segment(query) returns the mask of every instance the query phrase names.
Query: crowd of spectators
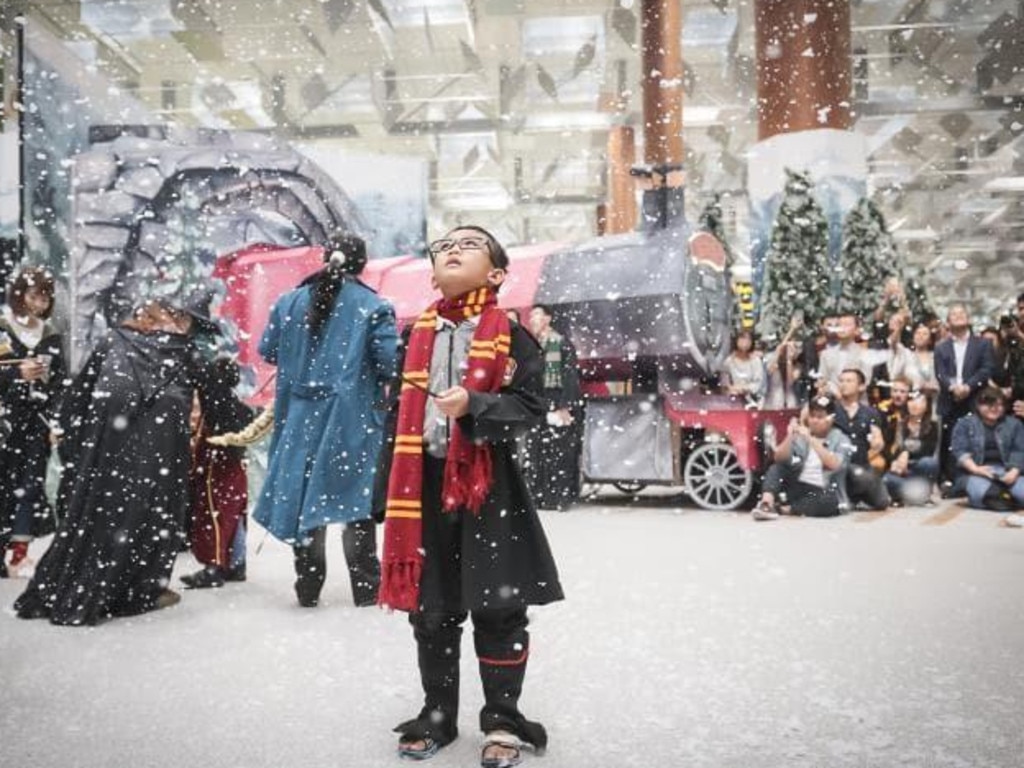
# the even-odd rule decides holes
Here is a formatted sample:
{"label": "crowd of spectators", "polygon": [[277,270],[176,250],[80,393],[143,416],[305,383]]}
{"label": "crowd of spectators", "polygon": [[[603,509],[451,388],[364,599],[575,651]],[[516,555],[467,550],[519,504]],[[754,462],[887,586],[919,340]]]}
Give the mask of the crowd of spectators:
{"label": "crowd of spectators", "polygon": [[[794,341],[801,324],[798,317],[775,347],[739,356],[744,365],[744,382],[757,382],[760,388],[738,390],[734,383],[737,351],[728,358],[721,374],[723,391],[758,402],[762,408],[802,408],[775,452],[775,463],[763,479],[763,493],[753,512],[756,520],[775,519],[780,513],[833,514],[856,508],[883,510],[893,505],[935,503],[937,498],[965,497],[971,507],[1003,511],[1024,509],[1024,443],[1024,293],[1018,296],[1014,313],[1002,316],[998,325],[976,330],[965,304],[951,304],[944,320],[933,316],[911,317],[898,282],[890,282],[879,310],[866,320],[849,314],[828,317],[800,343]],[[736,351],[754,345],[748,330],[737,334]],[[1006,523],[1020,526],[1022,518],[1011,514]],[[750,372],[759,363],[764,375]],[[817,500],[808,507],[809,494]]]}

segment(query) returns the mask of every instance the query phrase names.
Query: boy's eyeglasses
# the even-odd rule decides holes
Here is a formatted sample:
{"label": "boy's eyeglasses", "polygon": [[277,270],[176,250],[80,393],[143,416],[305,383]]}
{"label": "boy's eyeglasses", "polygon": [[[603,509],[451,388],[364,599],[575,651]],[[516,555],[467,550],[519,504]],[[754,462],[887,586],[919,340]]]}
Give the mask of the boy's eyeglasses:
{"label": "boy's eyeglasses", "polygon": [[461,252],[474,251],[485,251],[489,250],[489,244],[486,238],[473,236],[458,238],[444,238],[433,241],[429,246],[429,250],[432,256],[437,256],[448,252],[457,246]]}

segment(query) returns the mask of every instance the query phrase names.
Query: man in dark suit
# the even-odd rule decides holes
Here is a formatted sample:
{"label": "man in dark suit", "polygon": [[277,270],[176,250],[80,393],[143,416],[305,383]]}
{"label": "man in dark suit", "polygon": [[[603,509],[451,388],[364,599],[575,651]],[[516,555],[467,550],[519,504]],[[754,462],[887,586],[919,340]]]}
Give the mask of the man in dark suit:
{"label": "man in dark suit", "polygon": [[940,463],[942,479],[952,483],[955,473],[955,460],[950,453],[950,442],[954,425],[962,417],[973,411],[975,396],[989,382],[994,370],[993,350],[989,341],[972,333],[969,314],[965,305],[958,303],[950,307],[947,316],[948,337],[935,346],[934,357],[935,372],[939,385],[937,411],[941,421]]}

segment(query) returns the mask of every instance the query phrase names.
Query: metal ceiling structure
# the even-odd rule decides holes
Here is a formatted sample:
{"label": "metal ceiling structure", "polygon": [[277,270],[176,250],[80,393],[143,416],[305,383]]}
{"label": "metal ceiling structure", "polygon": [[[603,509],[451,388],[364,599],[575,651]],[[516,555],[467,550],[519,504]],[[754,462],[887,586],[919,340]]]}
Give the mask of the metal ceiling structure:
{"label": "metal ceiling structure", "polygon": [[[84,63],[164,120],[185,125],[260,130],[352,150],[415,155],[430,160],[432,232],[470,216],[512,242],[579,239],[595,233],[597,205],[605,200],[607,132],[611,125],[634,125],[642,142],[638,0],[18,0],[5,0],[61,39]],[[1020,0],[851,0],[855,127],[868,140],[869,188],[913,265],[921,266],[938,305],[956,296],[987,314],[1008,307],[1024,281],[1024,3]],[[688,208],[692,219],[712,191],[725,195],[728,231],[739,254],[746,248],[746,153],[757,135],[754,0],[683,0],[684,116]]]}

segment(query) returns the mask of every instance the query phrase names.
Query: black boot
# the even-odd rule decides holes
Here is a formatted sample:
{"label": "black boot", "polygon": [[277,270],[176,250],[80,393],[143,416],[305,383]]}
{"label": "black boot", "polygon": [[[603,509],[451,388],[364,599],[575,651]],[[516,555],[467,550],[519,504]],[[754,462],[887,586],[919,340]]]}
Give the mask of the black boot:
{"label": "black boot", "polygon": [[485,701],[480,717],[480,727],[483,732],[506,731],[514,734],[540,752],[546,748],[547,735],[543,725],[526,720],[518,709],[518,700],[521,694],[529,652],[529,634],[526,629],[528,622],[525,609],[473,612],[474,637]]}
{"label": "black boot", "polygon": [[461,623],[465,620],[466,614],[416,613],[410,615],[418,650],[418,663],[425,700],[423,708],[416,719],[402,724],[395,730],[410,737],[429,737],[442,746],[454,740],[458,734],[457,722],[459,701],[460,648],[462,631]]}
{"label": "black boot", "polygon": [[245,561],[235,566],[224,569],[224,580],[227,582],[245,582],[247,579],[246,566]]}
{"label": "black boot", "polygon": [[304,545],[293,547],[295,569],[297,578],[294,586],[299,605],[303,607],[316,607],[326,576],[326,555],[325,551],[326,539],[326,529],[322,527],[311,532],[310,537]]}
{"label": "black boot", "polygon": [[342,536],[343,548],[349,573],[354,603],[358,607],[372,606],[376,604],[380,580],[380,564],[376,552],[376,524],[374,520],[368,519],[346,524]]}
{"label": "black boot", "polygon": [[208,565],[192,574],[185,575],[179,578],[189,589],[218,588],[224,586],[226,580],[224,570],[218,566],[214,565]]}

